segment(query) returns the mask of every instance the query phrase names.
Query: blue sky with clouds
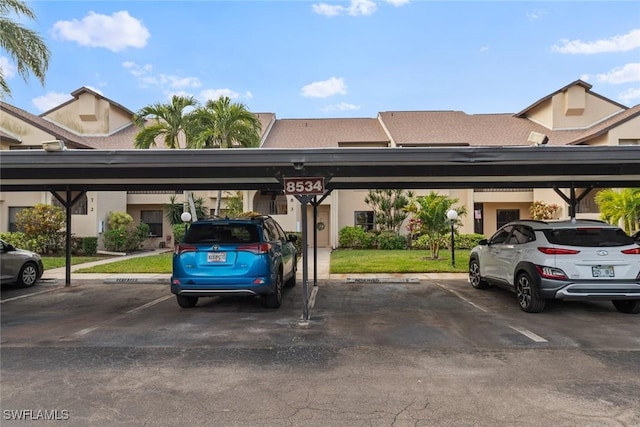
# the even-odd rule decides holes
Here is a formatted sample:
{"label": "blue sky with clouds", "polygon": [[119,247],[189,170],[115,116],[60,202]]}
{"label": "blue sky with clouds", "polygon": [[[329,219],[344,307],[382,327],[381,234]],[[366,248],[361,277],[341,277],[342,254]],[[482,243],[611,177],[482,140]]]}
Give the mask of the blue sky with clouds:
{"label": "blue sky with clouds", "polygon": [[230,1],[61,1],[41,0],[27,2],[37,15],[37,21],[23,21],[24,25],[40,33],[52,54],[44,88],[32,77],[25,84],[4,51],[0,50],[0,65],[13,92],[8,102],[37,115],[70,98],[70,93],[84,85],[134,111],[152,103],[167,102],[172,94],[189,94],[202,101],[224,95],[244,104],[253,112],[274,112],[278,118],[375,117],[379,111],[402,110],[460,110],[470,113],[515,113],[552,92],[580,78],[590,83],[596,93],[628,106],[640,103],[640,1],[471,1],[364,0]]}

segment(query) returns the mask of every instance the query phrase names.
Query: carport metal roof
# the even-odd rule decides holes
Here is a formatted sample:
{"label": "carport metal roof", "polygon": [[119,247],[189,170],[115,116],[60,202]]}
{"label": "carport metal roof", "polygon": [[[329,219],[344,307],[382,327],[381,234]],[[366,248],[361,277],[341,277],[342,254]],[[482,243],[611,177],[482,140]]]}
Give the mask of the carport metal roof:
{"label": "carport metal roof", "polygon": [[306,176],[325,177],[327,190],[343,189],[394,188],[412,189],[470,188],[620,187],[638,186],[640,182],[640,146],[524,146],[520,147],[453,147],[286,149],[245,149],[179,150],[158,149],[148,150],[70,150],[57,152],[33,151],[0,151],[1,191],[106,191],[129,190],[283,190],[281,178]]}
{"label": "carport metal roof", "polygon": [[[335,189],[400,188],[404,189],[471,188],[553,188],[562,195],[559,188],[570,188],[570,199],[563,195],[574,211],[576,200],[575,187],[632,187],[640,184],[640,146],[560,146],[522,147],[452,147],[292,149],[140,150],[72,150],[56,152],[34,151],[0,151],[0,191],[50,191],[66,206],[73,205],[72,192],[142,190],[282,190],[284,177],[324,177],[326,194]],[[303,254],[303,320],[308,321],[307,257]],[[315,204],[309,196],[297,196],[303,205],[303,247],[307,247],[307,203]],[[67,248],[66,285],[70,284],[70,242],[71,214],[67,207]],[[57,193],[66,192],[66,199]]]}

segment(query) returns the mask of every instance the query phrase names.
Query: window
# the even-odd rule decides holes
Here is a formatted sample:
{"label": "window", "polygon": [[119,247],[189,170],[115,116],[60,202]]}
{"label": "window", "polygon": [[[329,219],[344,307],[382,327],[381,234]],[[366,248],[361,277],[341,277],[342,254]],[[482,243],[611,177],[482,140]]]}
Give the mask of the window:
{"label": "window", "polygon": [[374,229],[375,222],[374,221],[374,215],[373,211],[355,211],[354,215],[355,219],[353,225],[363,227],[366,231],[370,231]]}
{"label": "window", "polygon": [[16,219],[16,215],[21,211],[25,209],[28,209],[30,207],[9,207],[9,218],[8,231],[11,232],[17,232]]}
{"label": "window", "polygon": [[[85,192],[74,204],[71,209],[71,215],[88,215],[88,200]],[[53,197],[52,200],[52,205],[60,208],[65,209],[65,207],[60,202],[57,198]]]}
{"label": "window", "polygon": [[522,244],[530,242],[535,240],[535,234],[532,229],[523,225],[516,225],[513,229],[513,231],[509,241],[510,244]]}
{"label": "window", "polygon": [[506,242],[510,235],[512,228],[513,227],[509,226],[497,232],[491,237],[490,244],[503,244]]}
{"label": "window", "polygon": [[163,235],[162,227],[163,225],[163,214],[162,210],[158,210],[146,211],[142,210],[141,213],[141,221],[148,225],[150,230],[150,236],[155,237],[159,237]]}
{"label": "window", "polygon": [[496,215],[496,223],[497,229],[508,223],[516,220],[520,219],[520,211],[516,209],[514,210],[497,210]]}

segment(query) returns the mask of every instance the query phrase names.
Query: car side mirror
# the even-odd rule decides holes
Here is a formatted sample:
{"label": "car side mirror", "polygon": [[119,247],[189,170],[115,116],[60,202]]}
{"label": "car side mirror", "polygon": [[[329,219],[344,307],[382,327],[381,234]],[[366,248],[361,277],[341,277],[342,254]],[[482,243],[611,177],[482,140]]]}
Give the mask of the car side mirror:
{"label": "car side mirror", "polygon": [[480,245],[488,245],[488,239],[482,239],[477,243]]}

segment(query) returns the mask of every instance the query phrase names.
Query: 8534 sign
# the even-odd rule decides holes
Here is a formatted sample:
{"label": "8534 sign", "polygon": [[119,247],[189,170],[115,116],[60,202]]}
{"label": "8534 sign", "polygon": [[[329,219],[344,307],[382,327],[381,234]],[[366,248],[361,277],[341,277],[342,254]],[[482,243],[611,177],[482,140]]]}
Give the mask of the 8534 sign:
{"label": "8534 sign", "polygon": [[324,186],[324,177],[301,177],[299,178],[284,178],[284,193],[288,195],[324,195],[325,191]]}

